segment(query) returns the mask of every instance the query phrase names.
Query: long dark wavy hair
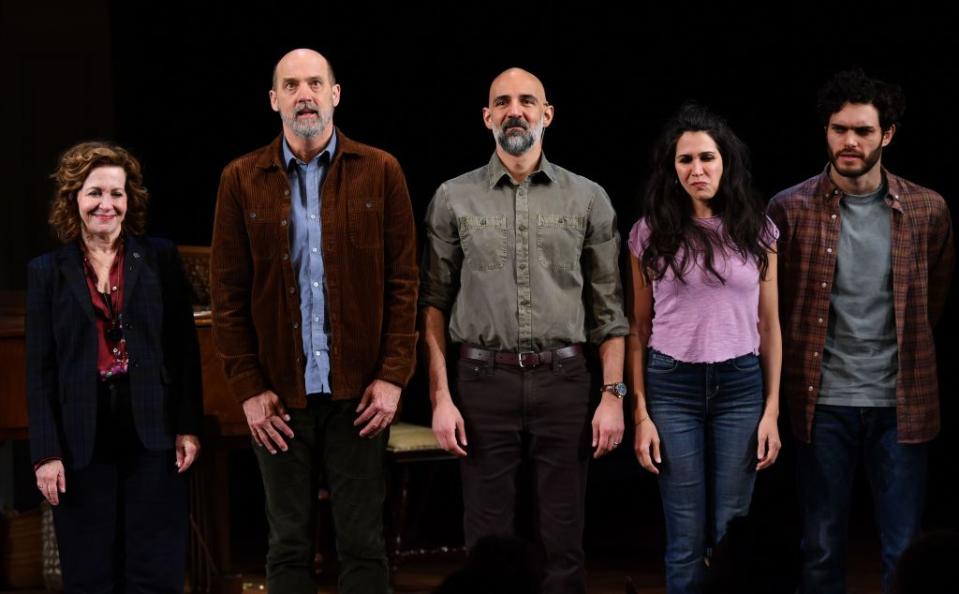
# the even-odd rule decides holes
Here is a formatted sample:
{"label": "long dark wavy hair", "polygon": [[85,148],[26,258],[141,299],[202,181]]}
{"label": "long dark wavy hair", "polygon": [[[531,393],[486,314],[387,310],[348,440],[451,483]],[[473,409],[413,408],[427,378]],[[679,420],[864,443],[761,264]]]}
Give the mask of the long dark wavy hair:
{"label": "long dark wavy hair", "polygon": [[[643,269],[652,280],[661,280],[669,269],[683,283],[684,277],[696,260],[696,254],[702,255],[702,264],[706,273],[725,285],[725,278],[714,267],[716,249],[729,250],[745,258],[754,257],[760,272],[760,278],[765,278],[768,267],[768,255],[773,239],[766,234],[765,204],[752,185],[748,148],[733,132],[722,118],[700,105],[686,104],[666,126],[653,153],[652,173],[645,190],[644,216],[651,233],[642,256]],[[705,132],[714,140],[722,157],[723,170],[717,193],[709,202],[713,212],[722,219],[721,231],[717,232],[694,221],[691,198],[678,180],[675,164],[677,142],[684,132]]]}

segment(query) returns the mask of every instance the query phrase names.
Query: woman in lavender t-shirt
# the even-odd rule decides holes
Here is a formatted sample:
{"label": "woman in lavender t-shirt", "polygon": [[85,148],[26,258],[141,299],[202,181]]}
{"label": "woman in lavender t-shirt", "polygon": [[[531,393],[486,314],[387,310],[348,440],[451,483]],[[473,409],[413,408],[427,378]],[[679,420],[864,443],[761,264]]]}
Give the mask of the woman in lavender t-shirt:
{"label": "woman in lavender t-shirt", "polygon": [[721,119],[700,106],[688,105],[667,126],[654,153],[653,171],[646,190],[645,215],[634,226],[629,237],[632,289],[627,374],[634,395],[635,451],[641,465],[658,477],[666,524],[666,573],[668,594],[702,592],[709,552],[723,539],[730,520],[748,513],[756,471],[772,465],[781,447],[777,426],[782,349],[778,315],[775,243],[779,232],[765,216],[763,202],[752,189],[747,148]]}

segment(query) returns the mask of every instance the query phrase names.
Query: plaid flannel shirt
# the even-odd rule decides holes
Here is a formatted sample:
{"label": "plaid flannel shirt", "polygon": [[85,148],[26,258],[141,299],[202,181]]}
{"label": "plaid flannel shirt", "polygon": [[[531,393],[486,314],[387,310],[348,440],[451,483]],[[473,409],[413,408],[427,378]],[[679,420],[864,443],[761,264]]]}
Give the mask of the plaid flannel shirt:
{"label": "plaid flannel shirt", "polygon": [[[954,265],[953,236],[948,208],[940,194],[891,174],[883,168],[887,191],[885,200],[891,209],[891,258],[895,321],[899,358],[896,388],[898,441],[902,443],[921,443],[933,439],[940,430],[939,401],[933,328],[944,307]],[[844,194],[830,179],[828,166],[823,173],[777,194],[770,203],[768,214],[782,232],[778,242],[780,303],[784,347],[782,392],[788,406],[792,429],[797,438],[807,443],[811,440],[812,425],[821,382],[821,355],[825,342],[841,225],[840,200]]]}

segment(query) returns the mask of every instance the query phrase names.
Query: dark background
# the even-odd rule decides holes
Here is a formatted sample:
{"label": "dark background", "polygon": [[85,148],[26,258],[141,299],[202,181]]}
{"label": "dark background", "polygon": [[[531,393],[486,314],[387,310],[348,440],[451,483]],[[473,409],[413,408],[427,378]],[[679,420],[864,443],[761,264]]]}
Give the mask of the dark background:
{"label": "dark background", "polygon": [[[273,63],[287,50],[305,45],[323,52],[334,65],[343,95],[334,120],[350,137],[391,151],[405,169],[418,221],[440,182],[486,163],[494,146],[480,118],[491,79],[504,68],[519,65],[541,76],[557,114],[544,143],[550,160],[601,183],[611,195],[624,234],[636,218],[652,142],[663,123],[684,100],[698,100],[723,113],[753,152],[755,179],[766,196],[818,173],[825,164],[824,132],[814,113],[815,90],[834,71],[853,66],[902,85],[910,108],[882,162],[895,173],[941,192],[954,212],[959,191],[955,135],[959,129],[959,70],[955,16],[913,4],[789,5],[775,3],[754,12],[729,12],[682,4],[671,10],[624,4],[616,10],[599,3],[463,3],[454,10],[446,2],[383,6],[358,2],[287,4],[276,10],[233,2],[131,4],[101,0],[58,4],[2,0],[0,7],[0,176],[0,229],[6,247],[0,255],[0,290],[23,290],[26,260],[55,246],[45,222],[52,186],[48,179],[59,153],[75,142],[95,138],[115,139],[141,159],[152,198],[149,232],[188,244],[209,244],[219,172],[229,160],[269,142],[281,129],[267,97]],[[656,483],[640,473],[627,447],[592,468],[588,540],[596,549],[660,537]],[[934,443],[928,525],[959,527],[952,461],[957,453],[955,392],[956,316],[951,307],[939,330],[944,422],[943,436]],[[758,481],[756,506],[769,534],[795,526],[790,443],[781,464]],[[427,422],[427,406],[421,373],[407,395],[407,417]],[[870,513],[861,484],[854,524],[870,535]]]}

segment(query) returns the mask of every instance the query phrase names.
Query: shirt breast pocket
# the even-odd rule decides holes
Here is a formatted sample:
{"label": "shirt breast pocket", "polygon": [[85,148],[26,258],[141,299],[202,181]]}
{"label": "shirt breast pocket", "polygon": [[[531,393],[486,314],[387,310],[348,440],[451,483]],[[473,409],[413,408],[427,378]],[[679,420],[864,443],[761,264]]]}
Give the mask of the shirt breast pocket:
{"label": "shirt breast pocket", "polygon": [[507,226],[506,217],[502,215],[490,216],[463,216],[458,219],[460,235],[464,253],[464,258],[471,270],[478,271],[498,270],[504,267],[507,255]]}
{"label": "shirt breast pocket", "polygon": [[349,236],[352,245],[357,248],[375,248],[383,245],[383,200],[378,197],[369,197],[365,198],[354,198],[349,201]]}
{"label": "shirt breast pocket", "polygon": [[251,256],[255,259],[270,259],[276,254],[277,244],[286,237],[281,233],[281,229],[285,231],[287,227],[282,220],[282,215],[279,210],[259,209],[251,209],[246,212],[247,227],[250,243]]}
{"label": "shirt breast pocket", "polygon": [[538,214],[537,219],[536,243],[538,261],[542,266],[560,270],[570,270],[577,266],[581,252],[585,232],[586,220],[584,216],[561,214]]}

